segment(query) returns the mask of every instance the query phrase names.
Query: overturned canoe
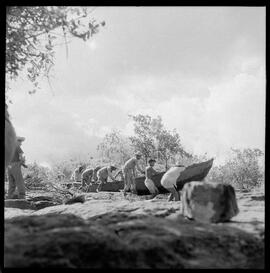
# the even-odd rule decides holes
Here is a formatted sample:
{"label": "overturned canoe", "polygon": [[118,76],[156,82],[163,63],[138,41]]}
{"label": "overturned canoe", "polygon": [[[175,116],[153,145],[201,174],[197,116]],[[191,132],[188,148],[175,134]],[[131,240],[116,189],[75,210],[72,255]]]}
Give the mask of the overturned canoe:
{"label": "overturned canoe", "polygon": [[[181,190],[183,187],[187,182],[196,181],[202,181],[207,175],[212,166],[214,158],[205,162],[198,163],[190,165],[191,166],[186,167],[184,171],[182,171],[176,183],[177,187],[177,190]],[[136,178],[136,187],[138,195],[145,195],[150,194],[149,190],[146,187],[144,183],[145,177],[138,177],[140,178]],[[161,179],[165,172],[162,172],[152,177],[152,179],[154,182],[160,193],[168,193],[167,189],[164,188],[161,184]]]}
{"label": "overturned canoe", "polygon": [[[213,164],[213,159],[203,162],[195,164],[189,166],[182,172],[177,180],[177,189],[180,190],[182,189],[185,183],[192,181],[200,181],[204,179],[207,175]],[[109,182],[103,185],[102,186],[101,191],[117,192],[124,188],[124,181],[116,181],[114,182]],[[146,187],[144,183],[146,177],[142,176],[135,179],[136,183],[136,189],[138,195],[146,195],[150,194],[149,190]],[[161,179],[165,172],[162,172],[152,177],[152,179],[158,189],[160,193],[168,193],[167,189],[164,188],[161,184]],[[93,184],[88,187],[88,192],[95,192],[98,186],[97,184]]]}
{"label": "overturned canoe", "polygon": [[177,189],[180,190],[182,189],[185,183],[193,181],[201,181],[206,177],[210,170],[213,164],[214,159],[210,159],[210,160],[204,162],[193,164],[189,166],[182,172],[177,180]]}
{"label": "overturned canoe", "polygon": [[[118,192],[124,188],[124,181],[117,181],[113,182],[108,182],[105,184],[103,184],[100,190],[101,191],[114,192]],[[93,185],[89,185],[87,192],[96,192],[97,188],[98,188],[98,184],[91,184]]]}

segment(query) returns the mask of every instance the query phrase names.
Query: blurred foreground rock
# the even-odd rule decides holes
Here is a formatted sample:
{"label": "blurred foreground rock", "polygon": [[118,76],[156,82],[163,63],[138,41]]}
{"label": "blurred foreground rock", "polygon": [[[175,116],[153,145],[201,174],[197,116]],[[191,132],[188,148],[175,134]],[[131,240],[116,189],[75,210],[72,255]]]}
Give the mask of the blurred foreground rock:
{"label": "blurred foreground rock", "polygon": [[159,195],[150,201],[144,196],[140,197],[129,194],[125,200],[122,193],[103,192],[85,194],[85,202],[68,205],[63,204],[38,210],[31,210],[5,207],[5,238],[4,261],[5,267],[62,267],[85,268],[181,268],[264,268],[264,201],[260,198],[253,198],[261,196],[261,192],[255,195],[251,193],[244,195],[240,193],[237,197],[239,201],[240,213],[229,222],[216,224],[208,223],[202,223],[185,219],[181,214],[181,202],[166,202],[167,195]]}
{"label": "blurred foreground rock", "polygon": [[13,208],[26,209],[35,210],[36,208],[35,204],[33,202],[23,199],[6,199],[4,202],[6,208]]}
{"label": "blurred foreground rock", "polygon": [[182,193],[182,209],[183,215],[191,219],[202,222],[211,222],[215,223],[228,221],[239,213],[239,210],[237,205],[235,192],[233,187],[229,185],[218,183],[192,182],[185,184]]}
{"label": "blurred foreground rock", "polygon": [[4,263],[5,267],[60,267],[83,268],[219,268],[263,268],[264,261],[263,254],[264,248],[259,239],[245,232],[235,228],[194,222],[181,218],[176,221],[145,215],[134,215],[126,212],[101,215],[92,219],[85,220],[72,214],[51,214],[36,216],[21,216],[5,221],[5,259]]}
{"label": "blurred foreground rock", "polygon": [[38,198],[41,200],[34,200],[28,199],[30,200],[20,199],[6,199],[5,202],[5,207],[8,208],[16,208],[26,210],[24,209],[31,210],[37,210],[42,209],[46,207],[58,205],[60,204],[56,202],[55,201]]}

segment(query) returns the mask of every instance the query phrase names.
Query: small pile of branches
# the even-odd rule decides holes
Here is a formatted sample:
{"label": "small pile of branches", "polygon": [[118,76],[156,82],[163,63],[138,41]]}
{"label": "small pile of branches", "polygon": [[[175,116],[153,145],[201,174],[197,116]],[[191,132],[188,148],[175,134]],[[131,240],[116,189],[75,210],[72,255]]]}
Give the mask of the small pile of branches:
{"label": "small pile of branches", "polygon": [[71,189],[66,189],[51,182],[47,182],[46,184],[47,188],[48,191],[52,192],[54,196],[62,201],[62,203],[66,204],[70,204],[79,202],[84,203],[85,201],[85,196],[83,195],[79,195],[77,190]]}
{"label": "small pile of branches", "polygon": [[43,182],[43,178],[35,176],[34,177],[29,175],[27,175],[24,179],[24,183],[26,188],[30,190],[42,190],[46,189],[46,185]]}

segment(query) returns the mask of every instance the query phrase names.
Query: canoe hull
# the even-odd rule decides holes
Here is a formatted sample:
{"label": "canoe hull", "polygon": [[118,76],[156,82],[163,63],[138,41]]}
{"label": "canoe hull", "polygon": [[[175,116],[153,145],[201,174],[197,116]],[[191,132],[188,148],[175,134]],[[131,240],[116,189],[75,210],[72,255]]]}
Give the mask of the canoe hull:
{"label": "canoe hull", "polygon": [[[213,164],[213,159],[212,159],[205,162],[197,163],[189,166],[182,172],[177,180],[176,184],[177,186],[177,190],[182,190],[183,186],[187,183],[193,181],[201,181],[206,177],[210,170]],[[145,195],[150,194],[149,190],[146,187],[144,183],[145,177],[138,177],[140,178],[136,178],[136,184],[137,194],[140,195]],[[162,172],[152,177],[152,179],[158,189],[160,193],[168,193],[168,190],[164,188],[161,184],[161,179],[165,172]]]}
{"label": "canoe hull", "polygon": [[182,189],[184,185],[188,182],[195,181],[201,181],[206,177],[210,170],[213,164],[213,160],[215,159],[211,159],[209,160],[204,162],[193,164],[189,166],[182,172],[177,180],[176,185],[177,183],[177,189],[180,190]]}
{"label": "canoe hull", "polygon": [[[109,182],[103,185],[102,186],[100,190],[101,191],[114,192],[118,192],[124,188],[124,181],[117,181],[113,182]],[[89,192],[96,192],[98,185],[99,184],[93,184],[89,186],[88,191]]]}

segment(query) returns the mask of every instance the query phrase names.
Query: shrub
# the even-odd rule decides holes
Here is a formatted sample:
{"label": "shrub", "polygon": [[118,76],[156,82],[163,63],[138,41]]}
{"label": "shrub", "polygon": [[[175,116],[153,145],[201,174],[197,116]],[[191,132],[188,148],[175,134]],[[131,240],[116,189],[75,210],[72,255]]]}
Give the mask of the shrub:
{"label": "shrub", "polygon": [[224,165],[218,166],[213,167],[208,176],[208,180],[218,182],[230,184],[234,186],[239,189],[245,189],[250,190],[255,187],[261,186],[262,183],[264,183],[264,169],[262,165],[260,160],[263,159],[263,152],[258,149],[251,149],[246,149],[241,150],[237,149],[232,149],[233,154],[232,158],[227,161]]}
{"label": "shrub", "polygon": [[45,188],[45,184],[49,179],[49,169],[45,167],[41,166],[36,163],[32,163],[34,164],[28,164],[28,168],[22,168],[22,172],[24,177],[25,186],[29,189],[32,188]]}

